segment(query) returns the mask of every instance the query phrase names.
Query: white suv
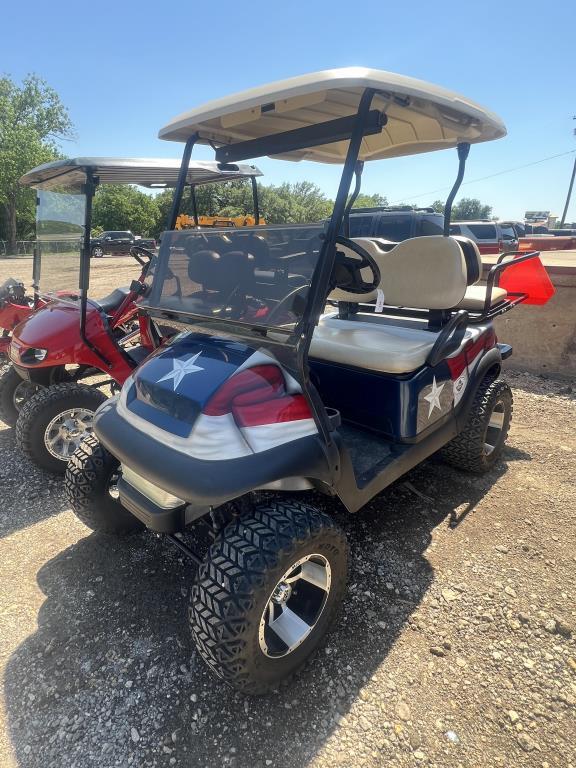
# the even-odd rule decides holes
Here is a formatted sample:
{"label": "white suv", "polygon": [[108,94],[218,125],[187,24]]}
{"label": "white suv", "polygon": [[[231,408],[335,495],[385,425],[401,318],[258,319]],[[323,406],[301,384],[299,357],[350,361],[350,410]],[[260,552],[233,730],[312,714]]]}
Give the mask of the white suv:
{"label": "white suv", "polygon": [[450,234],[468,237],[476,242],[481,254],[494,254],[517,250],[519,245],[517,234],[512,224],[485,220],[481,221],[458,221],[450,223]]}

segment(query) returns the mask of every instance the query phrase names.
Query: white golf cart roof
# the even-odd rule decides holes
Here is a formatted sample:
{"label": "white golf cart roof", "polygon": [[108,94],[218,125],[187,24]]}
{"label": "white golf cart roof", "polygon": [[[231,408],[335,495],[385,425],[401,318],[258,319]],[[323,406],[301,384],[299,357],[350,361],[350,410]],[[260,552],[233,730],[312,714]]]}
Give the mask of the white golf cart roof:
{"label": "white golf cart roof", "polygon": [[[54,184],[66,184],[83,179],[84,172],[88,169],[99,178],[100,183],[116,184],[127,183],[150,187],[174,187],[177,182],[181,163],[180,159],[148,158],[119,158],[79,157],[44,164],[32,169],[20,179],[21,185],[35,187]],[[253,165],[245,164],[224,164],[213,161],[190,161],[186,182],[191,185],[261,176],[261,171]]]}
{"label": "white golf cart roof", "polygon": [[[160,130],[158,138],[175,141],[184,141],[197,132],[199,142],[223,145],[239,143],[314,125],[355,114],[363,91],[368,88],[377,90],[371,108],[385,112],[388,122],[380,133],[364,137],[359,160],[375,160],[455,147],[460,143],[476,143],[500,138],[506,134],[505,126],[498,116],[464,97],[427,82],[380,70],[358,67],[322,71],[300,76],[262,86],[210,102],[176,117]],[[337,142],[275,155],[284,159],[344,163],[348,141]]]}

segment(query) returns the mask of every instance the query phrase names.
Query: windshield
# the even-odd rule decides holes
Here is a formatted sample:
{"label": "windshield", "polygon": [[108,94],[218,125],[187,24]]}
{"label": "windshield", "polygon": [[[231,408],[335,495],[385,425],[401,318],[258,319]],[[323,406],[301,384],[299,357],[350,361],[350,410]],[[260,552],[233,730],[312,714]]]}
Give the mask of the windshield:
{"label": "windshield", "polygon": [[80,258],[83,239],[86,209],[86,198],[83,181],[79,180],[72,184],[37,189],[37,235],[39,259],[35,265],[35,280],[42,294],[52,295],[58,291],[78,292],[79,284]]}
{"label": "windshield", "polygon": [[406,215],[359,215],[351,215],[349,220],[351,237],[379,237],[396,242],[402,241],[411,237],[413,228],[414,216],[410,214]]}
{"label": "windshield", "polygon": [[309,286],[318,261],[323,225],[265,226],[215,230],[210,232],[193,230],[163,232],[160,253],[153,273],[150,292],[143,304],[148,307],[176,313],[183,322],[197,323],[199,319],[222,320],[259,329],[273,328],[291,333],[297,326],[304,313]]}

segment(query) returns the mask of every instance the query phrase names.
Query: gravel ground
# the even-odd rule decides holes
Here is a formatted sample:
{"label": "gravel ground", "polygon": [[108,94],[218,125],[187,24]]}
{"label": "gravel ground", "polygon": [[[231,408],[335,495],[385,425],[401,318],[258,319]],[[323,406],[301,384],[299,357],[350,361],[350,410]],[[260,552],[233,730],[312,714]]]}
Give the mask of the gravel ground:
{"label": "gravel ground", "polygon": [[[90,296],[97,298],[102,298],[118,286],[128,286],[133,279],[138,279],[140,271],[139,264],[130,256],[106,256],[100,259],[91,259],[90,284]],[[47,263],[44,267],[44,278],[41,283],[47,291],[65,288],[72,290],[78,289],[79,263],[78,256],[71,257],[66,254],[49,254]],[[30,287],[32,280],[32,257],[19,257],[17,258],[0,258],[0,285],[9,277],[21,280],[31,295],[32,291]]]}
{"label": "gravel ground", "polygon": [[576,581],[575,402],[570,386],[521,374],[507,373],[515,395],[515,416],[504,463],[484,478],[470,477],[432,460],[413,471],[352,518],[337,512],[353,545],[349,589],[341,619],[320,653],[291,684],[264,698],[241,698],[216,681],[193,651],[187,630],[185,604],[193,569],[169,544],[146,533],[126,543],[89,534],[67,508],[60,481],[40,472],[15,453],[12,431],[0,428],[0,659],[4,692],[1,702],[0,763],[1,768],[108,768],[112,766],[244,766],[281,768],[351,766],[435,766],[442,768],[513,766],[576,768]]}

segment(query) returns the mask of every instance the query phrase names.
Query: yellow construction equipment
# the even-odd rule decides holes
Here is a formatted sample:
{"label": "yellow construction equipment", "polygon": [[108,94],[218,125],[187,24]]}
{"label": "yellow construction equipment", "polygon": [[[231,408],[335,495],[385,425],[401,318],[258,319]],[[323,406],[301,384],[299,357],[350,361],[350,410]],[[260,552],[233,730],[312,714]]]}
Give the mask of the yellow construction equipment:
{"label": "yellow construction equipment", "polygon": [[[177,230],[196,227],[235,227],[256,226],[256,220],[253,215],[235,216],[208,216],[202,215],[198,216],[198,225],[196,225],[194,217],[184,214],[180,214],[177,218],[175,226]],[[258,225],[265,225],[265,220],[260,218]]]}

